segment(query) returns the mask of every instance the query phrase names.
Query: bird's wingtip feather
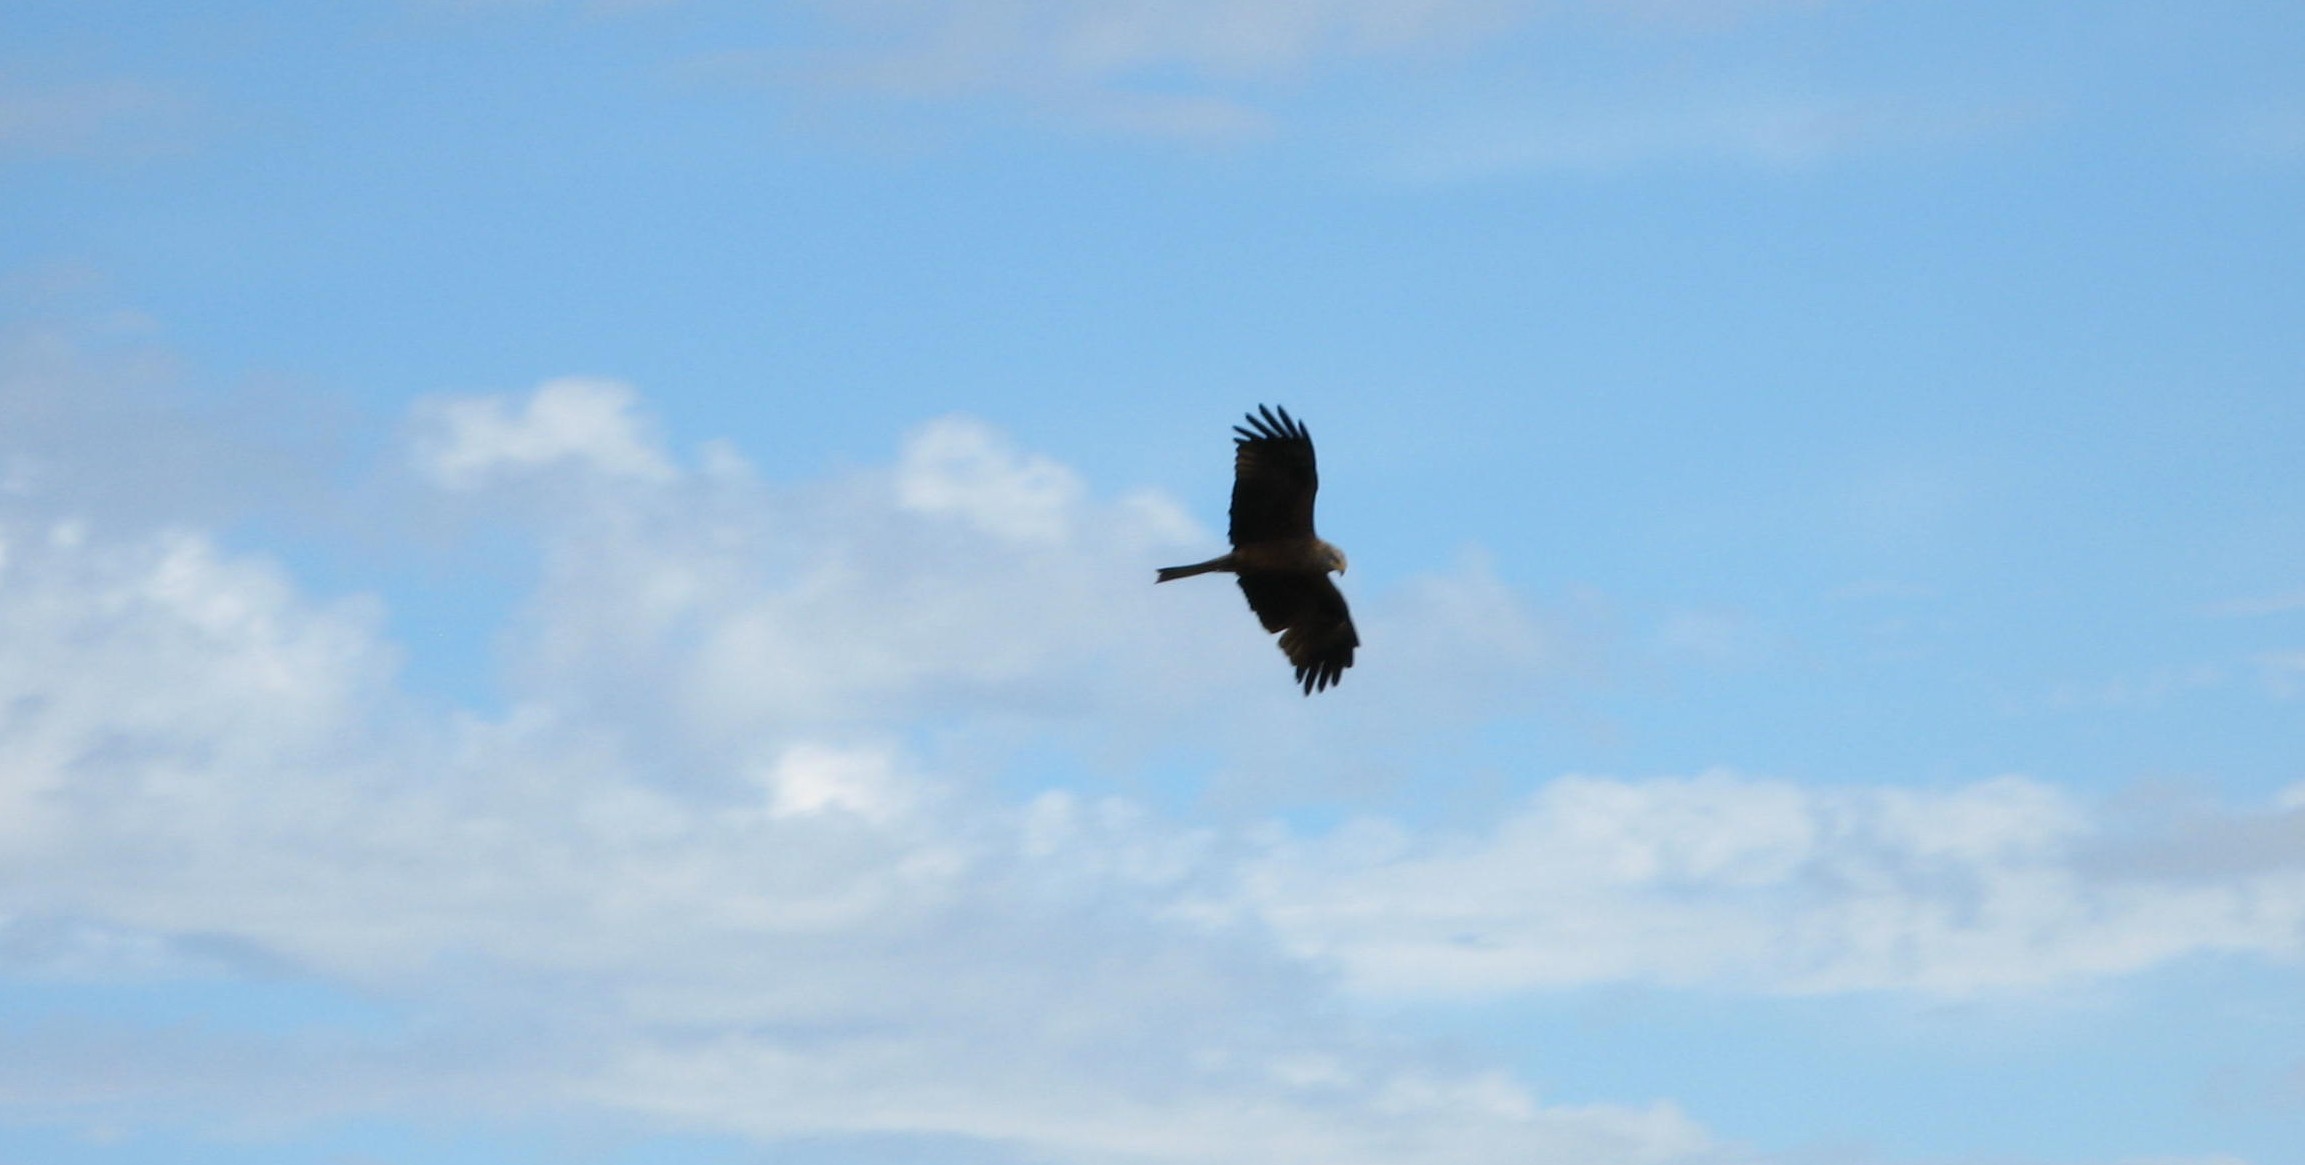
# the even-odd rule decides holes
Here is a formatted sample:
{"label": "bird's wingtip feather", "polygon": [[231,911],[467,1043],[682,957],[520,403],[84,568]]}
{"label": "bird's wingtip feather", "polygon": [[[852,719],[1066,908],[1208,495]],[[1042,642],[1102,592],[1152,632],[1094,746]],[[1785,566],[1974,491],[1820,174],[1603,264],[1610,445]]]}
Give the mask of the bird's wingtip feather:
{"label": "bird's wingtip feather", "polygon": [[1309,440],[1309,429],[1299,420],[1290,415],[1284,406],[1272,406],[1259,404],[1256,411],[1244,415],[1248,426],[1235,425],[1236,443],[1264,440]]}

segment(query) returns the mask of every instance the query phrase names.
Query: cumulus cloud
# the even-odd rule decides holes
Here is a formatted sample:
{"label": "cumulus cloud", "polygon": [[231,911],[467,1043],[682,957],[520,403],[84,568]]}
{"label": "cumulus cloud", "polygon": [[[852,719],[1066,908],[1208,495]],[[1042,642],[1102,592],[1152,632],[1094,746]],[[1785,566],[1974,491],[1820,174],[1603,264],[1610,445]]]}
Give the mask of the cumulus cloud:
{"label": "cumulus cloud", "polygon": [[671,478],[672,469],[632,413],[634,395],[628,387],[612,381],[570,378],[548,382],[517,407],[498,397],[435,399],[418,406],[420,437],[413,454],[417,467],[439,484],[454,489],[473,489],[497,475],[529,472],[558,464],[573,464],[605,477],[661,481]]}
{"label": "cumulus cloud", "polygon": [[[725,448],[684,460],[662,446],[621,386],[557,381],[524,398],[430,402],[414,423],[412,465],[440,488],[470,495],[545,490],[545,579],[519,634],[516,696],[502,716],[446,715],[402,699],[375,600],[314,601],[279,566],[187,529],[139,532],[17,512],[0,536],[0,970],[59,980],[313,982],[377,1004],[382,1018],[357,1030],[191,1031],[122,1024],[12,1028],[0,1106],[120,1124],[191,1116],[272,1125],[348,1113],[515,1112],[572,1105],[768,1141],[808,1136],[956,1137],[1031,1159],[1224,1162],[1668,1161],[1711,1153],[1707,1134],[1668,1104],[1552,1106],[1497,1071],[1433,1061],[1339,1015],[1322,971],[1284,952],[1257,920],[1211,907],[1231,877],[1223,837],[1166,823],[1127,801],[1053,789],[1018,803],[914,747],[906,723],[944,708],[1047,710],[1193,688],[1153,636],[1149,562],[1203,532],[1158,497],[1095,498],[1071,472],[963,419],[925,425],[892,466],[791,491],[765,487]],[[1277,691],[1286,672],[1221,591],[1209,591]]]}
{"label": "cumulus cloud", "polygon": [[[629,387],[559,380],[522,397],[431,401],[412,422],[410,466],[438,490],[536,522],[542,582],[510,636],[514,678],[503,713],[447,712],[403,697],[378,601],[312,598],[283,567],[191,529],[120,528],[18,506],[0,524],[0,974],[57,981],[307,983],[361,1002],[361,1022],[268,1031],[10,1021],[0,1111],[130,1124],[166,1117],[275,1125],[348,1113],[589,1111],[753,1139],[906,1137],[969,1143],[1000,1159],[1135,1162],[1704,1162],[1730,1153],[1671,1103],[1557,1104],[1496,1068],[1406,1045],[1353,1011],[1364,996],[1488,994],[1636,980],[1775,992],[1994,989],[2124,973],[2197,952],[2296,957],[2305,873],[2284,844],[2296,804],[2125,848],[2085,804],[2021,777],[1944,790],[1833,789],[1735,777],[1551,781],[1491,828],[1455,834],[1367,820],[1322,833],[1187,823],[1063,779],[1020,788],[995,757],[943,747],[963,723],[1202,725],[1219,736],[1262,723],[1294,754],[1307,708],[1392,731],[1429,728],[1456,692],[1524,683],[1552,657],[1545,623],[1474,562],[1370,599],[1372,668],[1331,697],[1366,691],[1371,705],[1303,701],[1229,588],[1152,588],[1149,567],[1213,536],[1157,495],[1110,496],[979,422],[947,417],[916,429],[890,464],[796,486],[767,485],[729,448],[669,449]],[[2261,861],[2219,866],[2200,857],[2250,829]]]}
{"label": "cumulus cloud", "polygon": [[[1282,658],[1223,579],[1154,589],[1152,567],[1208,555],[1222,541],[1165,498],[1141,491],[1100,499],[1064,465],[1021,450],[983,423],[959,417],[930,421],[906,437],[893,465],[796,487],[766,485],[734,451],[715,446],[686,468],[595,434],[622,451],[610,458],[490,460],[503,498],[549,487],[555,503],[525,508],[539,525],[545,565],[538,595],[506,642],[519,683],[531,697],[646,737],[650,750],[693,754],[679,772],[721,773],[771,732],[900,732],[934,721],[959,734],[1015,722],[1077,727],[1121,748],[1156,748],[1179,737],[1250,745],[1305,715]],[[1523,696],[1556,662],[1548,625],[1473,559],[1361,604],[1364,638],[1396,666],[1359,673],[1325,705],[1352,709],[1312,739],[1288,742],[1298,770],[1317,769],[1337,748]],[[538,411],[550,385],[527,406],[500,401],[429,405],[414,437],[428,471],[469,449],[467,416],[486,416],[487,447],[561,450],[565,425]]]}
{"label": "cumulus cloud", "polygon": [[[2143,846],[2057,788],[2017,776],[1943,790],[1821,789],[1719,773],[1684,779],[1620,780],[1573,776],[1548,783],[1488,832],[1434,837],[1370,819],[1315,839],[1281,838],[1252,869],[1249,900],[1306,955],[1336,960],[1357,990],[1386,995],[1474,996],[1612,982],[1700,985],[1775,993],[1906,990],[1945,995],[2031,987],[2125,974],[2196,954],[2242,953],[2293,963],[2305,949],[2305,850],[2296,849],[2298,811],[2287,805]],[[2261,860],[2244,867],[2210,860],[2247,837]]]}
{"label": "cumulus cloud", "polygon": [[[1066,522],[1078,511],[1084,490],[1073,473],[1046,457],[1017,455],[986,427],[961,418],[949,418],[924,427],[909,443],[895,482],[900,506],[915,513],[959,515],[986,532],[1011,541],[1049,541],[1067,535]],[[1193,532],[1181,518],[1173,527],[1180,535]]]}

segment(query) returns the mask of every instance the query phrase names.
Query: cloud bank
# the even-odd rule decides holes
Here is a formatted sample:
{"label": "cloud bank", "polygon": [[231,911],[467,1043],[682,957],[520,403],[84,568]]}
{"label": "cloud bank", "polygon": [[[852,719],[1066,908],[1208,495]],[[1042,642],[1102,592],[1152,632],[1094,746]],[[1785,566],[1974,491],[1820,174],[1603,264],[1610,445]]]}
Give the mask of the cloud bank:
{"label": "cloud bank", "polygon": [[799,486],[766,485],[733,449],[672,450],[625,385],[564,379],[517,398],[443,398],[418,407],[405,458],[414,481],[532,530],[542,578],[507,636],[504,711],[442,710],[403,691],[380,600],[313,597],[280,564],[193,529],[109,528],[76,516],[71,497],[24,492],[0,512],[0,968],[16,981],[320,989],[358,1014],[283,1030],[17,1022],[0,1079],[0,1114],[131,1124],[164,1115],[267,1127],[362,1113],[586,1111],[753,1140],[893,1136],[958,1139],[1004,1159],[1134,1162],[1700,1162],[1737,1155],[1670,1103],[1558,1104],[1502,1071],[1408,1044],[1355,1015],[1366,997],[1486,995],[1628,980],[1768,992],[1989,990],[2073,982],[2219,952],[2294,961],[2305,916],[2305,866],[2293,847],[2305,794],[2236,819],[2133,839],[2055,788],[2019,776],[1941,790],[1819,789],[1754,778],[1554,779],[1488,826],[1453,833],[1369,819],[1327,831],[1194,824],[1057,779],[1019,788],[1003,751],[954,745],[1001,723],[1023,734],[1107,730],[1133,748],[1183,730],[1213,749],[1276,734],[1286,756],[1317,712],[1381,733],[1430,730],[1463,692],[1543,671],[1544,621],[1476,566],[1369,598],[1371,666],[1328,703],[1304,702],[1226,589],[1151,588],[1149,568],[1214,537],[1158,495],[1101,496],[1071,470],[963,417],[921,426],[891,464]]}
{"label": "cloud bank", "polygon": [[[1341,1017],[1323,971],[1283,952],[1262,925],[1205,906],[1227,896],[1223,838],[1160,822],[1132,803],[1056,789],[1004,800],[967,770],[940,771],[906,733],[915,721],[964,713],[1072,719],[1127,705],[1174,716],[1212,700],[1164,640],[1213,596],[1154,609],[1145,563],[1205,534],[1160,498],[1095,499],[1071,472],[966,419],[925,425],[894,466],[795,490],[768,489],[726,448],[684,462],[651,435],[628,388],[561,380],[518,400],[440,400],[419,408],[408,458],[417,476],[462,497],[483,493],[538,526],[545,578],[512,638],[512,700],[502,716],[436,711],[401,693],[378,601],[310,598],[280,566],[193,530],[107,531],[18,498],[0,538],[0,954],[19,981],[313,985],[377,1009],[375,1023],[211,1034],[117,1024],[15,1031],[0,1103],[21,1118],[133,1123],[166,1114],[266,1125],[373,1112],[512,1112],[571,1106],[766,1141],[839,1135],[960,1138],[1024,1157],[1093,1161],[1660,1161],[1706,1152],[1705,1134],[1668,1105],[1551,1107],[1496,1071],[1433,1062]],[[1279,690],[1285,671],[1245,626],[1239,644]]]}

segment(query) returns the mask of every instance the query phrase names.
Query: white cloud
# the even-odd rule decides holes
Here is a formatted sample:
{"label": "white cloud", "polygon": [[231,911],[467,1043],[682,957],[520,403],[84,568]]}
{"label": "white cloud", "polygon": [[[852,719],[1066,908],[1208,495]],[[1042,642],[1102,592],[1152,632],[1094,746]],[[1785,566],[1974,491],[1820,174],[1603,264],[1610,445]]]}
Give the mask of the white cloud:
{"label": "white cloud", "polygon": [[[1336,960],[1357,990],[1384,995],[1481,995],[1616,982],[1719,986],[1773,993],[1903,990],[1942,994],[2034,987],[2129,973],[2195,954],[2244,953],[2292,962],[2305,950],[2305,859],[2294,846],[2240,869],[2202,861],[2230,845],[2121,847],[2113,830],[2056,788],[2015,776],[1937,792],[1881,788],[1823,789],[1716,774],[1696,778],[1626,781],[1581,777],[1552,781],[1485,834],[1422,837],[1381,821],[1361,821],[1320,839],[1282,839],[1251,869],[1249,901],[1307,956]],[[2294,807],[2231,829],[2294,833]]]}
{"label": "white cloud", "polygon": [[[533,699],[646,736],[648,749],[695,753],[679,772],[723,772],[722,755],[757,755],[779,731],[906,731],[925,718],[959,718],[953,733],[996,732],[1017,721],[1072,726],[1127,750],[1228,737],[1259,752],[1300,700],[1283,659],[1223,578],[1154,588],[1152,567],[1206,556],[1220,541],[1167,500],[1144,492],[1097,499],[1061,464],[1016,450],[980,422],[946,418],[909,435],[895,465],[798,488],[766,486],[725,449],[698,471],[673,466],[659,451],[642,460],[671,476],[637,479],[611,471],[563,480],[502,464],[490,480],[512,492],[556,488],[553,504],[525,508],[541,525],[546,563],[540,595],[506,641],[513,667]],[[1521,698],[1556,664],[1549,629],[1475,559],[1386,595],[1360,596],[1356,608],[1371,655],[1388,666],[1357,671],[1323,702],[1350,711],[1273,754],[1294,771],[1314,771],[1360,742]],[[444,446],[445,406],[434,404],[416,439],[422,449]],[[521,405],[462,403],[462,412],[509,416]]]}
{"label": "white cloud", "polygon": [[1345,736],[1425,731],[1468,693],[1531,683],[1556,651],[1544,625],[1476,563],[1370,599],[1370,671],[1307,703],[1229,587],[1152,587],[1149,568],[1212,536],[1158,497],[1100,498],[1068,470],[971,421],[932,422],[887,466],[792,488],[764,485],[725,447],[686,463],[663,448],[627,390],[557,381],[524,401],[433,401],[413,433],[419,473],[470,501],[537,491],[544,581],[512,636],[516,681],[503,716],[443,713],[400,697],[378,603],[312,600],[280,567],[186,530],[143,532],[18,514],[0,533],[0,971],[62,979],[303,978],[373,1001],[385,1018],[360,1029],[213,1033],[123,1025],[11,1032],[0,1109],[128,1123],[170,1118],[281,1123],[345,1113],[525,1112],[571,1105],[769,1142],[806,1135],[962,1138],[1030,1158],[1090,1162],[1695,1162],[1727,1152],[1670,1103],[1556,1105],[1505,1073],[1402,1046],[1352,1017],[1350,992],[1448,994],[1639,980],[1767,991],[1970,990],[2119,974],[2199,951],[2295,957],[2305,884],[2278,841],[2295,808],[2250,820],[2258,861],[2223,867],[2197,859],[2214,839],[2130,854],[2073,798],[2018,777],[1940,792],[1815,788],[1721,776],[1679,781],[1555,780],[1489,831],[1451,835],[1368,821],[1317,837],[1174,824],[1134,800],[1067,787],[1001,792],[999,762],[941,746],[954,724],[1013,720],[1275,734],[1273,774],[1306,750],[1308,709]]}
{"label": "white cloud", "polygon": [[852,813],[875,822],[887,822],[912,805],[908,784],[893,771],[894,759],[884,750],[858,751],[803,744],[787,751],[764,777],[770,794],[769,809],[772,816],[782,817],[833,812]]}
{"label": "white cloud", "polygon": [[418,406],[422,437],[413,452],[417,466],[439,484],[455,489],[474,489],[496,475],[528,471],[560,463],[576,463],[602,475],[648,481],[668,481],[673,469],[631,413],[636,395],[625,385],[606,380],[569,378],[546,383],[515,411],[503,398],[438,398]]}
{"label": "white cloud", "polygon": [[905,727],[943,700],[978,710],[1201,700],[1191,664],[1148,628],[1220,607],[1276,698],[1294,699],[1284,668],[1224,590],[1154,592],[1149,568],[1198,530],[1167,502],[1092,497],[1069,472],[965,421],[926,426],[892,468],[790,491],[764,487],[725,449],[688,468],[662,449],[620,389],[555,382],[525,401],[434,401],[417,422],[418,471],[455,491],[544,490],[546,580],[519,636],[525,676],[503,718],[443,715],[401,700],[375,602],[313,602],[273,563],[224,552],[202,534],[11,518],[0,533],[0,967],[53,978],[302,977],[381,1003],[384,1030],[198,1033],[134,1026],[12,1032],[0,1108],[122,1124],[171,1118],[271,1126],[345,1113],[518,1112],[572,1104],[762,1140],[847,1134],[958,1137],[1065,1160],[1240,1162],[1688,1161],[1711,1151],[1705,1133],[1667,1104],[1551,1106],[1508,1077],[1393,1046],[1335,1014],[1320,973],[1281,952],[1257,923],[1206,907],[1230,876],[1221,847],[1122,801],[1052,791],[1015,806],[906,745]]}
{"label": "white cloud", "polygon": [[[19,710],[0,739],[0,836],[34,848],[54,842],[49,825],[76,800],[125,791],[190,792],[195,768],[247,764],[262,767],[336,749],[345,718],[368,705],[393,656],[372,638],[376,612],[367,603],[303,606],[286,578],[266,564],[224,557],[201,535],[173,531],[124,545],[92,538],[78,522],[56,522],[45,528],[0,528],[7,551],[1,574],[0,636],[9,644],[0,668],[0,704]],[[140,782],[136,789],[92,788],[74,777],[83,767],[100,771],[111,756],[132,762],[105,780]],[[198,756],[200,765],[165,761]]]}
{"label": "white cloud", "polygon": [[[543,519],[547,566],[542,592],[513,642],[516,665],[538,697],[618,723],[656,726],[669,746],[711,740],[715,748],[741,748],[764,729],[837,726],[892,728],[959,702],[1051,715],[1136,704],[1153,711],[1205,702],[1192,681],[1228,676],[1217,668],[1191,669],[1180,620],[1213,595],[1154,594],[1149,569],[1198,530],[1169,503],[1150,497],[1092,500],[1068,469],[1016,452],[978,423],[949,420],[927,425],[908,440],[897,466],[800,489],[768,488],[726,450],[703,472],[677,471],[649,445],[625,458],[649,466],[648,488],[616,488],[617,472],[570,484],[567,495],[590,500],[556,507]],[[602,433],[597,439],[622,450],[633,436]]]}
{"label": "white cloud", "polygon": [[965,418],[948,418],[927,425],[912,437],[896,475],[896,493],[901,508],[915,513],[960,515],[989,534],[1015,541],[1052,541],[1068,534],[1066,524],[1082,503],[1084,491],[1076,475],[1046,457],[1017,455],[989,427]]}

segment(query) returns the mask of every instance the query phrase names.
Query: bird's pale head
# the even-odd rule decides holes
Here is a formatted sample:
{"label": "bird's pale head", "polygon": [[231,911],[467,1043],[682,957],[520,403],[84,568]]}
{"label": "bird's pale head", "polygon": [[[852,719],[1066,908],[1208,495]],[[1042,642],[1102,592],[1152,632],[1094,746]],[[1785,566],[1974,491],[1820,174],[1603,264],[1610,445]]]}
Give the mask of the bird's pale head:
{"label": "bird's pale head", "polygon": [[1333,544],[1323,541],[1320,546],[1327,569],[1341,575],[1347,571],[1347,559],[1343,551]]}

